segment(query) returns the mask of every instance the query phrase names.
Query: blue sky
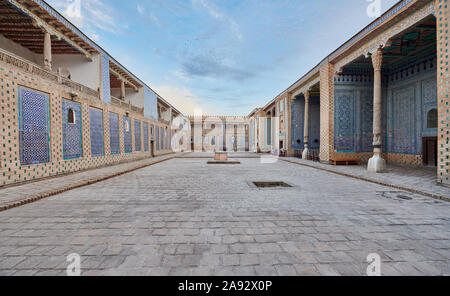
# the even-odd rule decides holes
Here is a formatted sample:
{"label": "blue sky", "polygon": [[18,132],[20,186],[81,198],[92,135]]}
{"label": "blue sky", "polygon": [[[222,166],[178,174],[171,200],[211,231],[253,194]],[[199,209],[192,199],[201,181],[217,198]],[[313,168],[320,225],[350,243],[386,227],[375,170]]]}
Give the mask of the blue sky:
{"label": "blue sky", "polygon": [[[126,67],[186,115],[199,108],[207,115],[248,115],[254,108],[263,106],[317,64],[322,59],[373,20],[367,16],[368,0],[223,0],[47,0],[49,4],[56,8]],[[382,12],[395,4],[398,0],[381,0]],[[75,8],[74,1],[80,1],[80,11]]]}

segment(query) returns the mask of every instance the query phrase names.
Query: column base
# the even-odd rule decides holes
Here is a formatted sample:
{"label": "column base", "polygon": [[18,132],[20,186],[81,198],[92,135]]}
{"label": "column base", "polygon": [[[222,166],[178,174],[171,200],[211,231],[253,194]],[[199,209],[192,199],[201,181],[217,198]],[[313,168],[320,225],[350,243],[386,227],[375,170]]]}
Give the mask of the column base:
{"label": "column base", "polygon": [[308,160],[309,150],[310,149],[306,148],[303,150],[302,157],[302,159],[307,160]]}
{"label": "column base", "polygon": [[369,160],[368,165],[368,170],[369,172],[380,173],[384,172],[386,169],[386,161],[379,155],[375,155]]}

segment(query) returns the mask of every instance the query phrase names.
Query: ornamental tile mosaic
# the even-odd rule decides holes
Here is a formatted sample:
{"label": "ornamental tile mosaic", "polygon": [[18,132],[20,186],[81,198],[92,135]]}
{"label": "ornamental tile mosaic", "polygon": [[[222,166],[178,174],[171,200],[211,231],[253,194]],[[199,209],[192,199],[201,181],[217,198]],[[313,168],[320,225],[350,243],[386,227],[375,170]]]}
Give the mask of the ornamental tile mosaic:
{"label": "ornamental tile mosaic", "polygon": [[160,149],[160,138],[159,133],[160,135],[159,127],[157,126],[155,126],[156,137],[155,146],[156,151],[159,151]]}
{"label": "ornamental tile mosaic", "polygon": [[91,151],[91,155],[94,157],[104,156],[104,144],[103,121],[103,111],[96,108],[90,107],[89,111],[90,113],[90,129]]}
{"label": "ornamental tile mosaic", "polygon": [[150,136],[152,141],[156,140],[155,139],[155,127],[152,123],[150,126]]}
{"label": "ornamental tile mosaic", "polygon": [[132,142],[131,123],[131,119],[128,117],[123,117],[123,125],[124,141],[124,145],[125,153],[131,153],[132,151]]}
{"label": "ornamental tile mosaic", "polygon": [[149,126],[147,122],[144,122],[143,125],[143,136],[144,148],[144,152],[148,152],[149,150]]}
{"label": "ornamental tile mosaic", "polygon": [[316,150],[320,149],[320,97],[312,96],[311,97],[310,101],[309,132],[309,148],[312,150]]}
{"label": "ornamental tile mosaic", "polygon": [[70,159],[81,158],[83,154],[82,147],[82,126],[81,105],[80,103],[62,99],[62,120],[63,142],[63,155],[64,159]]}
{"label": "ornamental tile mosaic", "polygon": [[161,150],[165,150],[164,145],[164,139],[165,141],[164,134],[164,128],[161,127],[160,130],[160,146]]}
{"label": "ornamental tile mosaic", "polygon": [[335,137],[335,148],[337,151],[348,152],[354,152],[355,148],[354,134],[355,128],[355,114],[354,110],[355,106],[355,90],[335,90],[335,131],[334,129]]}
{"label": "ornamental tile mosaic", "polygon": [[413,85],[408,87],[394,90],[392,100],[392,127],[389,131],[389,143],[391,143],[389,152],[411,154],[416,153],[415,149],[416,139],[414,131],[414,107],[415,89]]}
{"label": "ornamental tile mosaic", "polygon": [[120,154],[120,138],[119,119],[119,115],[115,113],[111,112],[109,114],[109,118],[110,138],[110,144],[111,154]]}
{"label": "ornamental tile mosaic", "polygon": [[135,143],[135,150],[136,152],[140,152],[141,150],[141,122],[137,120],[134,121],[134,125]]}
{"label": "ornamental tile mosaic", "polygon": [[357,134],[359,144],[357,150],[359,152],[373,152],[373,90],[361,90],[359,100],[359,131]]}
{"label": "ornamental tile mosaic", "polygon": [[299,99],[301,98],[292,100],[292,122],[291,126],[292,130],[292,148],[296,150],[300,150],[304,149],[304,108],[305,103],[303,98]]}
{"label": "ornamental tile mosaic", "polygon": [[101,71],[102,87],[103,101],[108,102],[106,103],[111,103],[111,95],[110,82],[110,78],[109,59],[107,55],[103,54],[101,56]]}
{"label": "ornamental tile mosaic", "polygon": [[23,87],[19,87],[18,90],[19,133],[20,161],[22,165],[30,165],[50,162],[50,154],[49,99],[49,95]]}

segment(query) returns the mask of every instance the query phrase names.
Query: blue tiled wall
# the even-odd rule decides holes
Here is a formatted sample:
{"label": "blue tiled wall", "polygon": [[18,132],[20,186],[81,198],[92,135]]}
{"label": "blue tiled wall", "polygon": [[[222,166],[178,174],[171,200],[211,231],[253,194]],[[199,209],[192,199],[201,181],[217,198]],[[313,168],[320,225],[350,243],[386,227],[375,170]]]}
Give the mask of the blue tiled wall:
{"label": "blue tiled wall", "polygon": [[160,146],[161,150],[162,150],[166,149],[164,147],[164,139],[165,141],[164,132],[164,128],[161,127],[160,130],[160,139],[161,141]]}
{"label": "blue tiled wall", "polygon": [[149,88],[145,86],[144,89],[144,113],[145,117],[156,121],[158,120],[157,101],[157,95]]}
{"label": "blue tiled wall", "polygon": [[120,142],[119,121],[119,115],[115,113],[110,112],[109,116],[110,136],[110,140],[111,154],[120,154]]}
{"label": "blue tiled wall", "polygon": [[49,96],[46,94],[22,87],[18,87],[19,131],[20,161],[22,165],[27,165],[45,163],[50,162],[49,131]]}
{"label": "blue tiled wall", "polygon": [[[437,137],[437,129],[428,129],[426,125],[426,116],[429,111],[437,108],[436,61],[434,56],[408,62],[403,66],[387,70],[383,72],[382,97],[382,148],[384,152],[406,154],[413,154],[418,155],[422,154],[422,137]],[[335,110],[335,149],[340,152],[373,152],[373,80],[371,76],[349,74],[335,78],[335,92],[334,96]]]}
{"label": "blue tiled wall", "polygon": [[[292,103],[292,133],[291,138],[292,144],[292,148],[296,150],[300,150],[304,149],[304,119],[305,101],[303,97],[295,99]],[[320,97],[316,96],[311,96],[310,100],[309,133],[309,149],[316,150],[320,148]],[[300,139],[300,144],[296,141]]]}
{"label": "blue tiled wall", "polygon": [[156,150],[157,151],[161,150],[160,149],[160,140],[159,131],[159,127],[155,126],[156,140],[155,144]]}
{"label": "blue tiled wall", "polygon": [[[124,145],[125,153],[131,153],[132,151],[132,144],[131,123],[131,119],[128,117],[123,117],[123,123],[124,141]],[[126,128],[126,127],[128,126],[128,132]]]}
{"label": "blue tiled wall", "polygon": [[104,156],[104,145],[103,122],[103,114],[102,110],[96,108],[90,107],[90,129],[91,149],[91,153],[93,157]]}
{"label": "blue tiled wall", "polygon": [[141,122],[137,120],[134,121],[134,125],[135,143],[135,151],[140,152],[141,150]]}
{"label": "blue tiled wall", "polygon": [[103,100],[108,103],[111,103],[110,82],[109,60],[108,56],[102,53],[101,58],[101,71],[102,86]]}
{"label": "blue tiled wall", "polygon": [[143,125],[143,136],[144,148],[144,152],[148,152],[149,150],[149,127],[148,123],[144,122]]}
{"label": "blue tiled wall", "polygon": [[389,86],[387,92],[387,101],[386,105],[387,113],[387,132],[385,141],[387,142],[387,151],[393,153],[422,155],[422,137],[437,137],[438,133],[438,128],[427,128],[427,113],[433,109],[437,109],[437,93],[436,64],[435,58],[430,58],[419,62],[399,70],[389,76]]}
{"label": "blue tiled wall", "polygon": [[[64,99],[62,99],[62,118],[63,140],[63,155],[64,159],[82,158],[82,136],[81,107],[80,103],[75,102]],[[70,124],[68,121],[68,116],[69,110],[73,110],[75,122]]]}

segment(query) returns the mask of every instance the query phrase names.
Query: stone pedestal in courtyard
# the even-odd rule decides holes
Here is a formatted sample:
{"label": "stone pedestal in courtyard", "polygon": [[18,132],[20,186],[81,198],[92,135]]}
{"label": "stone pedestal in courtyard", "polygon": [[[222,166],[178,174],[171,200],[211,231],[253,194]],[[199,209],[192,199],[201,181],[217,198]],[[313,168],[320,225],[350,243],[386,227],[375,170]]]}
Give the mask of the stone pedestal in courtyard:
{"label": "stone pedestal in courtyard", "polygon": [[228,159],[228,153],[224,152],[215,152],[215,155],[214,160],[217,161],[227,161]]}

